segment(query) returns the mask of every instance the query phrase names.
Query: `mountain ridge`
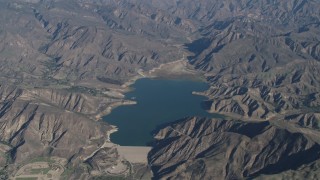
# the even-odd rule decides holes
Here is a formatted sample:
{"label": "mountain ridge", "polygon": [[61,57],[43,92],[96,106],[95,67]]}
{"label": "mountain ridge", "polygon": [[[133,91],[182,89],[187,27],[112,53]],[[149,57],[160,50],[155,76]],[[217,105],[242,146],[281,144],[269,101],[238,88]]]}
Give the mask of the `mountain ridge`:
{"label": "mountain ridge", "polygon": [[[156,177],[182,177],[209,178],[211,172],[217,179],[222,171],[223,179],[242,178],[257,178],[270,177],[274,172],[278,178],[288,177],[304,177],[316,178],[318,163],[318,142],[320,94],[319,64],[320,56],[319,34],[320,16],[319,10],[320,4],[317,0],[291,0],[287,1],[217,0],[213,1],[171,0],[119,0],[72,0],[68,1],[56,0],[0,0],[0,89],[0,164],[10,173],[17,172],[22,164],[39,155],[47,157],[57,156],[66,159],[66,167],[71,169],[71,179],[102,177],[113,167],[122,167],[123,163],[108,136],[114,130],[114,126],[96,121],[117,106],[133,103],[124,99],[124,94],[128,89],[127,84],[145,75],[150,75],[152,70],[178,60],[185,61],[180,64],[204,76],[210,87],[207,91],[195,93],[209,98],[203,105],[209,112],[222,114],[229,121],[212,119],[190,118],[181,121],[175,125],[183,134],[179,134],[166,126],[158,135],[155,146],[149,155],[149,162]],[[295,161],[309,153],[313,155],[310,161],[296,164],[288,160],[291,156]],[[215,166],[219,171],[215,172],[205,164],[212,161],[217,157],[223,166]],[[205,138],[206,143],[200,143],[189,137]],[[280,169],[283,162],[290,162],[292,166]],[[260,147],[253,149],[261,141],[267,150]],[[169,161],[173,151],[177,162]],[[203,146],[208,146],[207,151],[197,152]],[[252,145],[247,149],[244,145],[238,148],[239,143]],[[254,132],[249,127],[260,124]],[[191,164],[190,158],[196,159],[196,164]],[[182,144],[181,140],[188,140],[189,144]],[[225,157],[214,152],[225,153]],[[187,158],[182,152],[189,153]],[[197,122],[197,126],[189,125]],[[148,169],[144,164],[142,169]],[[230,149],[226,144],[235,148]],[[167,147],[169,141],[172,146]],[[69,150],[62,149],[67,146]],[[111,146],[105,147],[105,143]]]}

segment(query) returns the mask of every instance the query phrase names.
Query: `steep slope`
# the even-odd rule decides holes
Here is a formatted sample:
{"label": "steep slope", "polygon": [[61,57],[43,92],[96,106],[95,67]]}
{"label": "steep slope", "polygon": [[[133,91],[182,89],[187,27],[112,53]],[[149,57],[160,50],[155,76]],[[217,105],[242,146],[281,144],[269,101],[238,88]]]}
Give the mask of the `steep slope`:
{"label": "steep slope", "polygon": [[201,29],[202,37],[187,46],[189,50],[194,52],[194,56],[190,57],[190,63],[200,70],[206,73],[207,79],[212,87],[204,94],[211,98],[207,103],[208,110],[219,113],[257,119],[280,119],[294,112],[309,113],[317,111],[319,104],[318,94],[319,90],[319,35],[320,16],[315,7],[320,7],[320,3],[316,1],[253,1],[247,2],[243,4],[234,6],[236,8],[224,8],[216,9],[214,17],[210,24]]}
{"label": "steep slope", "polygon": [[197,118],[192,117],[181,120],[168,125],[159,131],[155,137],[157,139],[152,150],[149,154],[149,159],[156,179],[164,178],[165,179],[239,179],[256,177],[263,174],[277,174],[287,170],[296,170],[301,166],[306,166],[310,163],[319,160],[320,145],[318,141],[319,136],[319,132],[292,126],[285,122],[279,127],[268,122],[244,122],[240,121]]}
{"label": "steep slope", "polygon": [[123,99],[123,92],[128,91],[126,83],[130,80],[141,76],[138,71],[146,71],[165,63],[181,59],[185,51],[180,46],[188,40],[180,35],[192,32],[191,26],[178,23],[172,27],[176,19],[166,12],[159,10],[159,15],[163,16],[164,20],[155,20],[149,13],[153,11],[158,11],[156,7],[149,9],[137,6],[129,2],[106,1],[102,3],[94,1],[36,1],[15,0],[11,1],[0,0],[0,21],[2,25],[0,29],[0,130],[0,176],[15,175],[23,165],[32,162],[34,158],[45,157],[57,157],[65,159],[70,172],[69,178],[77,179],[108,174],[108,168],[123,165],[116,149],[109,139],[109,133],[115,128],[108,124],[97,121],[114,107],[132,102]]}
{"label": "steep slope", "polygon": [[[191,118],[175,124],[160,131],[157,142],[149,157],[156,178],[248,178],[281,173],[279,177],[294,177],[307,178],[314,175],[309,171],[317,171],[319,147],[318,140],[320,96],[320,63],[319,29],[320,23],[320,2],[316,0],[259,0],[204,0],[200,1],[188,0],[48,0],[0,0],[0,166],[10,173],[14,173],[21,165],[38,156],[50,157],[55,156],[67,159],[67,166],[74,168],[69,178],[78,179],[87,179],[95,176],[104,175],[115,166],[123,167],[123,163],[116,150],[109,141],[108,133],[114,127],[96,120],[109,112],[115,106],[132,103],[122,99],[128,82],[144,75],[143,73],[166,63],[182,59],[189,54],[188,62],[199,72],[204,74],[211,87],[206,91],[197,93],[209,97],[203,106],[210,112],[226,115],[228,119],[240,119],[246,121],[258,121],[258,123]],[[0,167],[0,177],[5,174]]]}
{"label": "steep slope", "polygon": [[78,163],[109,140],[107,133],[113,128],[108,124],[96,122],[95,119],[96,114],[104,110],[108,104],[122,100],[103,97],[93,97],[88,95],[43,89],[31,90],[23,90],[13,86],[1,85],[0,91],[1,97],[0,105],[1,103],[0,113],[1,117],[0,126],[1,131],[0,136],[0,142],[6,146],[0,149],[10,156],[11,162],[19,163],[40,156],[57,156],[69,159],[71,163]]}
{"label": "steep slope", "polygon": [[[141,31],[148,31],[150,25],[140,21],[144,19],[143,14],[135,8],[118,6],[117,4],[97,5],[93,3],[86,3],[78,1],[53,1],[34,3],[29,3],[18,1],[7,2],[3,0],[1,4],[3,15],[1,19],[4,25],[0,34],[1,40],[1,63],[4,75],[8,76],[21,81],[22,77],[25,83],[32,84],[39,86],[50,83],[66,84],[75,82],[88,83],[94,82],[101,83],[122,84],[136,74],[139,69],[147,70],[158,66],[163,63],[180,59],[182,56],[177,48],[175,43],[169,44],[164,41],[171,37],[164,37],[158,36],[162,30],[156,30],[155,35],[141,33]],[[140,27],[142,29],[135,29],[134,27],[118,28],[110,24],[106,18],[114,18],[123,9],[134,14],[127,17],[133,19],[122,20],[119,16],[116,21],[122,22],[123,26],[131,26],[130,23]],[[185,30],[178,28],[167,30],[166,34],[179,34]],[[149,20],[152,26],[156,25],[155,21]],[[187,41],[183,40],[179,44]],[[171,25],[163,25],[167,27]],[[40,82],[42,78],[44,82]],[[110,14],[111,9],[113,13]],[[11,20],[8,21],[9,16]]]}

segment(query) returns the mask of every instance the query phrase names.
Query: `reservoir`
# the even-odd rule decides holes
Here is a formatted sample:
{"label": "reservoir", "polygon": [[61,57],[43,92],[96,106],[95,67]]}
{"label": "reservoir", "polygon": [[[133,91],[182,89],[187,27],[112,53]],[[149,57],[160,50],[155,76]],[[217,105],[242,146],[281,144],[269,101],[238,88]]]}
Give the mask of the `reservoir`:
{"label": "reservoir", "polygon": [[104,117],[104,120],[110,124],[118,126],[118,131],[112,134],[111,135],[111,141],[122,146],[144,146],[153,140],[153,137],[151,133],[156,127],[162,124],[170,122],[189,116],[204,116],[208,117],[213,116],[201,108],[201,102],[207,99],[206,97],[194,95],[191,93],[194,91],[202,91],[207,90],[209,86],[204,82],[188,80],[149,79],[146,78],[137,80],[132,86],[133,90],[125,94],[125,98],[136,101],[138,104],[117,107],[108,115]]}

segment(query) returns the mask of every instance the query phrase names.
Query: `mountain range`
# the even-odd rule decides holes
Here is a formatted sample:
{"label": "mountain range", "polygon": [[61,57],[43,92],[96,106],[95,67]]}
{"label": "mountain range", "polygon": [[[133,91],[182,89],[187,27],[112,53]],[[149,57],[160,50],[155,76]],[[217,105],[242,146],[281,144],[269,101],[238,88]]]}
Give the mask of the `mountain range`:
{"label": "mountain range", "polygon": [[[119,155],[116,148],[103,145],[110,142],[109,134],[115,127],[99,120],[116,106],[133,103],[122,96],[128,89],[128,83],[164,64],[183,59],[187,67],[204,78],[210,87],[207,91],[196,93],[209,98],[202,104],[209,112],[224,115],[222,119],[190,117],[173,122],[157,130],[156,139],[148,156],[147,171],[152,171],[154,179],[249,179],[253,178],[262,179],[274,178],[283,179],[318,179],[319,160],[320,82],[320,0],[237,0],[81,0],[0,0],[0,168],[0,174],[4,179],[16,172],[24,164],[37,157],[58,157],[66,159],[65,167],[71,171],[65,177],[69,179],[91,179],[103,177],[106,168],[113,166],[119,162]],[[145,177],[138,173],[128,177],[135,179]]]}

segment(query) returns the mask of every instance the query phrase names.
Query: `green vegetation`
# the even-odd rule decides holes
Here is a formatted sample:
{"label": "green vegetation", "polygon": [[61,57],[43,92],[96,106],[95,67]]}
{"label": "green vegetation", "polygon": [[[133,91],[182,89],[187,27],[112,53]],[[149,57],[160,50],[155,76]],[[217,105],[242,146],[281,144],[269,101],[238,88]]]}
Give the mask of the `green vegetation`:
{"label": "green vegetation", "polygon": [[67,169],[66,167],[64,171],[61,175],[61,179],[66,180],[70,179],[68,178],[74,171],[74,169],[70,167],[67,167]]}
{"label": "green vegetation", "polygon": [[80,93],[88,93],[94,96],[100,95],[103,94],[99,91],[95,89],[91,88],[89,88],[81,86],[73,86],[69,88],[68,91]]}
{"label": "green vegetation", "polygon": [[16,51],[15,53],[12,49],[6,49],[2,51],[1,50],[0,55],[3,57],[11,57],[16,55]]}
{"label": "green vegetation", "polygon": [[[0,152],[0,157],[2,157],[6,159],[6,163],[8,164],[12,163],[12,159],[9,152]],[[0,174],[1,176],[1,171]],[[2,168],[1,166],[0,168]]]}
{"label": "green vegetation", "polygon": [[7,159],[7,164],[11,164],[13,161],[13,160],[9,152],[7,153],[5,153],[6,161]]}
{"label": "green vegetation", "polygon": [[50,61],[47,61],[42,64],[46,67],[47,72],[45,73],[49,73],[46,75],[50,75],[48,74],[56,70],[57,70],[58,67],[54,60]]}
{"label": "green vegetation", "polygon": [[35,177],[18,177],[20,178],[16,178],[16,180],[36,180],[39,178]]}
{"label": "green vegetation", "polygon": [[53,78],[52,77],[56,71],[60,68],[58,63],[56,62],[60,59],[58,58],[51,57],[51,59],[47,60],[46,60],[41,64],[46,67],[45,71],[43,72],[43,76],[44,78],[49,80]]}
{"label": "green vegetation", "polygon": [[0,179],[8,179],[8,174],[6,170],[4,169],[0,169]]}
{"label": "green vegetation", "polygon": [[129,170],[129,174],[130,176],[133,172],[131,164],[129,161],[122,161],[122,163],[126,165],[126,166],[130,168]]}
{"label": "green vegetation", "polygon": [[27,164],[37,162],[48,162],[50,164],[54,163],[56,161],[53,160],[49,157],[37,157],[33,159],[29,161],[27,161],[29,162],[25,164]]}
{"label": "green vegetation", "polygon": [[103,77],[99,77],[98,75],[97,80],[98,80],[102,82],[107,83],[119,85],[123,84],[122,83],[121,81],[112,79],[111,78]]}
{"label": "green vegetation", "polygon": [[123,176],[98,176],[100,177],[95,177],[94,180],[124,180],[127,178]]}
{"label": "green vegetation", "polygon": [[34,158],[30,160],[24,161],[23,163],[19,164],[19,168],[23,167],[25,165],[37,162],[46,162],[50,165],[49,166],[55,162],[55,161],[48,157],[38,157]]}
{"label": "green vegetation", "polygon": [[49,172],[51,168],[39,168],[35,169],[31,169],[30,173],[31,171],[31,174],[48,174],[48,172]]}
{"label": "green vegetation", "polygon": [[11,144],[5,141],[0,141],[0,144],[2,144],[12,147]]}

